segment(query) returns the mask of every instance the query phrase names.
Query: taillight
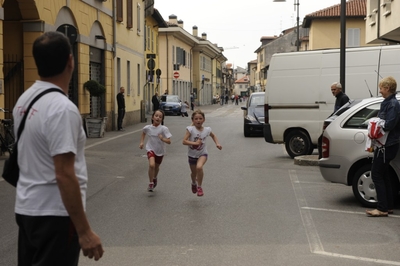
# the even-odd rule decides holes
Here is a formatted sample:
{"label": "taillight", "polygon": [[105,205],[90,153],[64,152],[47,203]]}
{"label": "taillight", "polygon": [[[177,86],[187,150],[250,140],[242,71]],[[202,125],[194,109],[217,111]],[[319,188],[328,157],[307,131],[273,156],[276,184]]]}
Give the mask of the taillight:
{"label": "taillight", "polygon": [[330,146],[329,139],[325,137],[323,137],[322,140],[322,158],[329,158],[329,148]]}
{"label": "taillight", "polygon": [[269,110],[270,108],[268,104],[264,104],[264,122],[265,124],[269,124]]}

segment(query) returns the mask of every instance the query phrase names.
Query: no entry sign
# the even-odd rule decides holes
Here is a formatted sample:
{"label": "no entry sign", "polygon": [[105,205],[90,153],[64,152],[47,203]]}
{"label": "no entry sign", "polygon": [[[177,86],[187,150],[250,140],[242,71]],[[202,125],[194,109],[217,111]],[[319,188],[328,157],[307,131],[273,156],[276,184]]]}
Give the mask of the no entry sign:
{"label": "no entry sign", "polygon": [[180,75],[179,76],[179,72],[174,72],[173,75],[174,78],[177,79],[178,79]]}

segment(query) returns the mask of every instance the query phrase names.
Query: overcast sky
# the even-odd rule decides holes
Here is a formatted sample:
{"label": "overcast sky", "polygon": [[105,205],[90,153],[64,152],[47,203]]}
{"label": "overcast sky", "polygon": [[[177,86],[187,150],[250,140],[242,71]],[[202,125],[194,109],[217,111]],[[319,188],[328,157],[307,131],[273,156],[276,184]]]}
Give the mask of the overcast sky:
{"label": "overcast sky", "polygon": [[[288,0],[285,2],[273,2],[273,0],[249,0],[245,1],[219,0],[203,0],[199,1],[185,0],[155,0],[154,6],[161,14],[165,21],[169,21],[169,16],[173,14],[180,20],[184,21],[184,29],[192,34],[192,26],[198,26],[198,36],[200,37],[202,33],[206,33],[209,41],[217,44],[225,50],[223,53],[230,63],[234,64],[234,67],[240,66],[246,68],[248,62],[256,59],[256,55],[254,52],[261,44],[260,40],[262,36],[269,36],[278,35],[285,29],[296,26],[296,22],[297,12],[294,8],[294,0]],[[302,19],[308,14],[341,3],[341,0],[299,0],[299,16],[301,25]]]}

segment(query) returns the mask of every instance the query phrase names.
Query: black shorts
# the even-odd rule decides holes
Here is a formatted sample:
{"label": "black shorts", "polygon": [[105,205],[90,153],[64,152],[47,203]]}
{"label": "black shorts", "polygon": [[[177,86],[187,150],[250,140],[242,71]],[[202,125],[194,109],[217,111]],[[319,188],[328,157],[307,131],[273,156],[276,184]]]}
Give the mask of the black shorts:
{"label": "black shorts", "polygon": [[79,261],[80,247],[77,233],[73,224],[69,217],[59,216],[29,216],[16,214],[16,220],[19,227],[18,244],[18,266],[25,266],[38,265],[43,266],[51,265],[66,266],[77,266]]}

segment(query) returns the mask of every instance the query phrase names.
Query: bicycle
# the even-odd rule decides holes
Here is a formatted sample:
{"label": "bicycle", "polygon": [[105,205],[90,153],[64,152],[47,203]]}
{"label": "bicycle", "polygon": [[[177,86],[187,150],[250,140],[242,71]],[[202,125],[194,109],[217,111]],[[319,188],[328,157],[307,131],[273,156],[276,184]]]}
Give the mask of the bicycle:
{"label": "bicycle", "polygon": [[[0,133],[0,150],[3,155],[5,152],[9,152],[10,155],[13,151],[14,144],[15,142],[15,138],[13,130],[13,120],[11,119],[1,119],[1,124],[3,125],[3,129],[4,129],[2,133]],[[9,112],[3,108],[0,108],[0,111],[5,113]]]}

